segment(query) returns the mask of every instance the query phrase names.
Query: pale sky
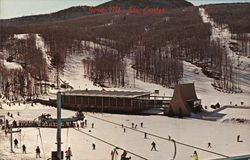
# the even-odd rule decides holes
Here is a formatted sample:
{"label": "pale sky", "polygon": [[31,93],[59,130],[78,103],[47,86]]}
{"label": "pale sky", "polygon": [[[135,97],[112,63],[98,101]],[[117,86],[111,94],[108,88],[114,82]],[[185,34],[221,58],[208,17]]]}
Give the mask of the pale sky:
{"label": "pale sky", "polygon": [[54,12],[67,8],[74,6],[84,5],[88,5],[92,6],[97,5],[110,0],[0,0],[0,19],[4,19],[23,16],[30,15],[42,14]]}

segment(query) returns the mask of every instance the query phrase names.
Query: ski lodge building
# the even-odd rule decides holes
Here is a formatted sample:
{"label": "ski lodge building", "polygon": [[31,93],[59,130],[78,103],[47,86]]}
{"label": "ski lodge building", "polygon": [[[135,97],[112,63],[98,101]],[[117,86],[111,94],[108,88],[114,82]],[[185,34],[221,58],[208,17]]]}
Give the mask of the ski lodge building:
{"label": "ski lodge building", "polygon": [[198,111],[201,105],[201,100],[197,98],[194,85],[193,83],[188,83],[190,84],[177,84],[174,89],[174,92],[173,97],[170,102],[169,107],[165,108],[164,113],[165,115],[172,116],[190,116],[191,112],[195,112]]}
{"label": "ski lodge building", "polygon": [[[186,116],[190,116],[192,112],[195,113],[199,112],[201,108],[201,100],[197,98],[193,82],[188,84],[177,84],[174,90],[173,97],[169,97],[159,96],[156,93],[153,97],[153,93],[140,91],[118,91],[96,90],[74,90],[62,92],[62,107],[67,109],[74,110],[97,112],[121,113],[128,114],[137,114],[143,111],[154,108],[164,108],[164,115],[171,116],[177,116],[181,117]],[[56,102],[54,99],[53,101],[56,107]]]}
{"label": "ski lodge building", "polygon": [[91,90],[75,90],[71,91],[67,91],[62,93],[62,107],[65,108],[73,110],[93,111],[100,112],[121,113],[132,113],[132,114],[141,112],[142,111],[150,108],[150,106],[148,105],[150,97],[150,92],[121,91]]}

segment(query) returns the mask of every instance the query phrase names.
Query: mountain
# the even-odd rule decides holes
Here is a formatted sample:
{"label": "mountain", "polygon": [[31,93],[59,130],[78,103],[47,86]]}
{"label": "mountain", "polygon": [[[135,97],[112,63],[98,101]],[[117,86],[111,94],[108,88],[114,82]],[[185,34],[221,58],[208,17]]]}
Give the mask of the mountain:
{"label": "mountain", "polygon": [[100,8],[116,6],[121,8],[122,9],[127,9],[132,6],[134,6],[138,8],[138,9],[142,9],[146,7],[155,8],[163,8],[167,9],[178,8],[184,7],[193,6],[193,4],[184,0],[113,0],[102,4],[96,7]]}
{"label": "mountain", "polygon": [[[0,24],[9,26],[26,25],[38,23],[51,22],[64,20],[71,19],[83,16],[89,15],[89,6],[76,6],[78,7],[73,7],[59,11],[54,13],[38,15],[31,16],[27,16],[15,18],[4,20],[0,20]],[[145,7],[156,8],[163,8],[168,9],[185,7],[189,6],[193,6],[192,4],[184,0],[113,0],[102,4],[95,7],[93,8],[102,8],[106,9],[111,6],[114,7],[120,7],[122,10],[127,9],[131,6],[135,6],[139,9],[141,9]]]}

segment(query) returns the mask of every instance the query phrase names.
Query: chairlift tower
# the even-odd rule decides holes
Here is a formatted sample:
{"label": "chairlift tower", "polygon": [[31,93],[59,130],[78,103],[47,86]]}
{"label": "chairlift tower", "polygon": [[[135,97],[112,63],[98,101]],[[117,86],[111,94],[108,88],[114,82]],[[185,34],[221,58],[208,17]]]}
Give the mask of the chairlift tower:
{"label": "chairlift tower", "polygon": [[61,92],[58,92],[57,95],[57,137],[56,135],[57,139],[57,144],[56,142],[57,146],[57,159],[60,160],[61,160],[61,121],[62,123],[61,118]]}
{"label": "chairlift tower", "polygon": [[[56,134],[57,143],[56,141],[57,147],[57,160],[62,160],[61,147],[62,142],[61,141],[61,126],[62,122],[72,122],[80,120],[83,120],[84,119],[84,115],[80,112],[77,116],[78,117],[67,118],[63,118],[62,120],[61,115],[61,107],[62,105],[61,100],[62,102],[61,92],[59,92],[61,91],[57,92],[57,118],[55,119],[48,119],[47,122],[57,122],[57,136]],[[53,156],[52,159],[53,160]]]}

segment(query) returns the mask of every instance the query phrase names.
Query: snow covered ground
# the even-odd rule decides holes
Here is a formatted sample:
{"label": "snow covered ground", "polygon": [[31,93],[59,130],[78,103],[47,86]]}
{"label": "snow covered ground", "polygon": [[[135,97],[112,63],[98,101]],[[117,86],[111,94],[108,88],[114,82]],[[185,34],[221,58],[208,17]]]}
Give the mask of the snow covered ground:
{"label": "snow covered ground", "polygon": [[[184,72],[183,83],[190,83],[194,82],[195,86],[195,88],[198,98],[200,98],[202,102],[202,105],[205,106],[205,105],[210,106],[211,104],[215,104],[218,102],[223,105],[229,105],[230,103],[240,105],[240,102],[244,102],[244,104],[249,106],[250,104],[250,90],[246,90],[242,93],[232,94],[216,91],[211,85],[211,81],[212,83],[213,79],[209,78],[205,75],[202,73],[201,69],[187,62],[183,62],[184,64]],[[199,70],[199,74],[194,73],[194,69],[195,69]]]}
{"label": "snow covered ground", "polygon": [[[187,118],[185,119],[172,118],[163,116],[144,116],[101,114],[86,113],[85,116],[88,122],[88,127],[79,130],[94,136],[146,158],[150,160],[172,159],[174,152],[174,147],[172,142],[154,137],[148,135],[147,139],[144,139],[144,134],[127,128],[125,134],[122,127],[104,121],[96,118],[100,118],[130,127],[132,122],[138,125],[137,130],[150,133],[168,138],[170,136],[177,141],[229,156],[232,156],[250,153],[250,125],[223,123],[219,121],[214,122]],[[14,149],[14,153],[10,153],[10,146],[9,142],[10,136],[5,137],[4,132],[0,130],[0,138],[1,142],[0,149],[0,159],[3,160],[9,159],[14,160],[28,159],[27,160],[35,159],[35,149],[38,144],[42,151],[42,159],[50,158],[51,154],[56,148],[56,129],[40,128],[41,132],[42,138],[39,137],[39,132],[37,128],[22,128],[22,134],[14,134],[13,138],[21,139],[21,143],[27,145],[27,154],[22,154],[20,149]],[[72,128],[70,129],[62,129],[62,139],[63,143],[62,148],[64,150],[70,146],[73,152],[72,160],[107,160],[111,159],[110,152],[114,147],[90,137]],[[3,103],[3,108],[0,112],[0,115],[6,115],[8,111],[13,114],[15,120],[33,120],[43,113],[50,113],[54,118],[56,115],[56,108],[49,107],[38,104],[33,107],[29,104],[19,106],[17,105],[10,107]],[[176,160],[189,160],[192,153],[197,150],[200,159],[204,160],[223,157],[214,154],[177,144],[177,153]],[[74,111],[62,110],[62,117],[70,117],[74,115]],[[156,141],[156,147],[159,151],[150,151],[152,141]],[[237,135],[241,135],[242,143],[236,142]],[[133,160],[140,160],[141,158],[129,154]],[[207,142],[211,142],[213,148],[207,148]],[[96,143],[96,150],[92,150],[92,143]],[[94,129],[90,128],[90,123],[94,123]],[[143,127],[139,127],[141,122],[143,122]],[[21,116],[16,116],[19,111]],[[122,151],[118,151],[120,157]],[[14,120],[7,116],[10,121]]]}
{"label": "snow covered ground", "polygon": [[250,109],[248,108],[249,109],[243,108],[227,108],[223,110],[218,113],[226,114],[225,115],[222,120],[230,118],[237,118],[250,119]]}

